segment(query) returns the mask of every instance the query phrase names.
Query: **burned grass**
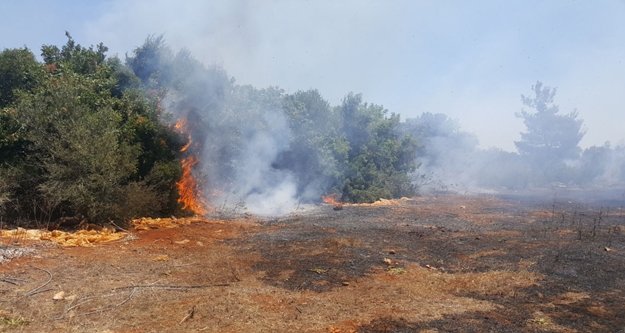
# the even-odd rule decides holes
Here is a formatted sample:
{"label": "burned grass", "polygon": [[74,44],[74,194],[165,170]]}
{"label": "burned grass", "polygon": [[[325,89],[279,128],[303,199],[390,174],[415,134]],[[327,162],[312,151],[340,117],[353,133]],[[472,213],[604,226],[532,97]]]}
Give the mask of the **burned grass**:
{"label": "burned grass", "polygon": [[525,206],[491,197],[447,197],[421,197],[376,205],[344,206],[341,211],[324,206],[281,219],[259,220],[247,217],[239,220],[147,221],[131,233],[134,237],[88,247],[41,246],[36,242],[23,245],[35,249],[37,255],[17,258],[0,265],[0,313],[8,319],[0,331],[41,332],[167,332],[190,331],[213,332],[531,332],[614,332],[625,328],[625,321],[620,314],[625,313],[625,244],[623,216],[615,210],[603,213],[599,224],[596,208],[580,208],[576,211],[552,209],[549,204]]}

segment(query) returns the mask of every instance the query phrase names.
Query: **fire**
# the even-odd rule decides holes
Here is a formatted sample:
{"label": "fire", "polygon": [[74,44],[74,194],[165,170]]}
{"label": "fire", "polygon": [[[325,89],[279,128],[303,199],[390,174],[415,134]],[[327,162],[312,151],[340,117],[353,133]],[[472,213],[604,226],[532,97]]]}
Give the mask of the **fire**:
{"label": "fire", "polygon": [[332,205],[334,210],[341,210],[343,207],[343,203],[338,200],[338,195],[336,194],[330,194],[321,197],[324,203],[326,203]]}
{"label": "fire", "polygon": [[174,127],[179,132],[188,136],[188,142],[181,148],[180,152],[186,155],[181,161],[182,173],[181,179],[176,183],[179,194],[178,202],[182,205],[183,209],[188,210],[198,215],[205,215],[208,211],[204,203],[201,198],[201,192],[193,171],[199,162],[198,158],[189,152],[189,148],[192,146],[193,142],[191,135],[189,132],[186,119],[181,119],[176,122]]}

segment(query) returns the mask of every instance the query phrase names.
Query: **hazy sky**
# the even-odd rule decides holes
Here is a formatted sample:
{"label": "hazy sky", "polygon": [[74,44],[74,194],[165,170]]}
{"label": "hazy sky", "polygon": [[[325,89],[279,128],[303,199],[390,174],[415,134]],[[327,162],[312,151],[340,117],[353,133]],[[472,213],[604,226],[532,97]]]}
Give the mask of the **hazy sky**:
{"label": "hazy sky", "polygon": [[600,145],[608,141],[625,145],[625,0],[569,1],[434,1],[351,0],[341,1],[262,1],[154,0],[46,1],[2,0],[0,6],[0,49],[27,46],[38,53],[42,44],[65,44],[64,32],[68,30],[78,42],[84,45],[96,44],[101,41],[111,49],[111,54],[122,56],[141,44],[149,34],[163,34],[171,47],[189,49],[193,55],[208,64],[219,63],[240,83],[249,83],[259,87],[274,85],[292,91],[315,88],[335,105],[350,91],[363,93],[365,100],[382,105],[406,118],[416,116],[423,112],[442,112],[459,121],[463,129],[475,133],[484,147],[494,146],[512,150],[524,124],[513,114],[521,110],[520,94],[530,94],[531,85],[540,79],[545,85],[559,88],[556,101],[563,113],[578,110],[587,131],[581,146]]}

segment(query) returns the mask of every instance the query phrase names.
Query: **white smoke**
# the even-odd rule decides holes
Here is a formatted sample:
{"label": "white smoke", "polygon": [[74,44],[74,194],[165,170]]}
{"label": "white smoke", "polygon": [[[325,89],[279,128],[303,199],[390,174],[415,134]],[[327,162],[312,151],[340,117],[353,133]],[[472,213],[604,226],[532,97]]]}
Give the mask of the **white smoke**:
{"label": "white smoke", "polygon": [[[235,181],[231,189],[234,202],[243,203],[245,209],[255,214],[262,215],[282,215],[295,209],[298,203],[295,180],[289,171],[276,169],[272,165],[280,153],[288,148],[290,140],[290,131],[286,120],[280,109],[266,110],[261,116],[261,122],[267,125],[255,123],[253,119],[240,119],[249,125],[244,129],[246,133],[242,151],[237,160],[240,164],[236,171]],[[227,205],[223,196],[220,200]]]}

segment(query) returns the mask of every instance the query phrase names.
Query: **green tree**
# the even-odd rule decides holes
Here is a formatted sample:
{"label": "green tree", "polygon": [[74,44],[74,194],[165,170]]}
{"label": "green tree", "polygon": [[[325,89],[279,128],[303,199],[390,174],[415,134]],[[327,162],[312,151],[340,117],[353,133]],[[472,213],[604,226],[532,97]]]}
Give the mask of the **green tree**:
{"label": "green tree", "polygon": [[15,99],[15,93],[20,90],[30,90],[34,88],[41,79],[43,74],[41,66],[36,60],[34,56],[30,50],[26,48],[20,49],[6,49],[0,53],[0,109],[10,105]]}
{"label": "green tree", "polygon": [[104,63],[108,49],[103,43],[99,43],[95,48],[91,46],[88,48],[82,46],[74,41],[69,32],[64,33],[68,40],[64,46],[60,50],[57,46],[51,45],[46,45],[42,46],[42,57],[50,72],[54,72],[59,70],[58,65],[62,64],[73,72],[81,74],[94,74],[100,67]]}
{"label": "green tree", "polygon": [[170,77],[173,57],[171,50],[167,47],[163,35],[159,36],[149,36],[144,43],[144,44],[136,48],[131,56],[126,58],[126,63],[145,86],[150,88],[163,87],[167,86],[171,79]]}
{"label": "green tree", "polygon": [[533,96],[522,96],[523,105],[535,111],[524,110],[516,115],[523,119],[527,131],[521,133],[521,140],[515,142],[519,154],[530,163],[535,172],[535,182],[556,181],[566,181],[570,173],[565,162],[577,159],[581,151],[579,144],[585,133],[582,129],[582,120],[578,118],[577,111],[566,114],[560,114],[558,106],[554,104],[555,89],[544,86],[541,82],[537,82],[532,88]]}
{"label": "green tree", "polygon": [[16,102],[20,92],[25,93],[35,88],[45,76],[41,66],[36,60],[31,51],[26,48],[20,49],[8,49],[0,52],[0,216],[8,210],[10,206],[15,206],[16,200],[14,193],[17,186],[13,179],[25,176],[23,168],[17,167],[24,156],[25,143],[22,136],[21,126],[17,120],[15,111],[7,108]]}
{"label": "green tree", "polygon": [[291,170],[297,179],[298,189],[298,196],[308,199],[318,200],[319,193],[337,192],[341,190],[339,185],[342,181],[343,167],[347,158],[348,145],[344,137],[342,136],[338,114],[331,107],[328,102],[323,99],[317,90],[307,90],[284,96],[283,103],[283,109],[288,119],[291,132],[291,138],[288,149],[280,154],[275,164],[279,168]]}
{"label": "green tree", "polygon": [[34,220],[53,219],[63,216],[84,216],[92,222],[101,223],[112,219],[123,223],[133,216],[169,214],[178,208],[175,184],[180,176],[180,167],[177,160],[177,152],[182,144],[171,128],[161,124],[158,96],[140,90],[139,81],[132,71],[115,58],[107,59],[105,45],[86,48],[76,44],[68,33],[68,43],[61,48],[46,45],[42,48],[47,75],[42,65],[37,64],[41,76],[34,87],[17,89],[10,106],[0,110],[0,204],[6,214],[19,218]]}
{"label": "green tree", "polygon": [[102,83],[74,73],[66,73],[60,77],[52,77],[42,84],[32,95],[22,96],[15,107],[19,122],[24,126],[31,162],[39,177],[37,189],[41,196],[41,207],[49,217],[58,214],[81,214],[94,222],[103,222],[112,219],[122,219],[132,216],[134,212],[124,210],[131,184],[129,180],[135,172],[138,153],[138,148],[121,140],[120,131],[121,115],[113,110],[111,97],[108,91],[97,87]]}
{"label": "green tree", "polygon": [[338,108],[338,112],[341,118],[342,131],[349,144],[348,157],[342,191],[343,200],[355,202],[370,202],[383,198],[391,198],[414,194],[415,189],[409,175],[417,168],[415,160],[417,147],[415,141],[409,136],[400,136],[399,131],[400,117],[395,114],[388,115],[388,111],[379,105],[363,103],[361,95],[349,94]]}

